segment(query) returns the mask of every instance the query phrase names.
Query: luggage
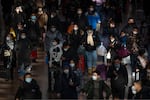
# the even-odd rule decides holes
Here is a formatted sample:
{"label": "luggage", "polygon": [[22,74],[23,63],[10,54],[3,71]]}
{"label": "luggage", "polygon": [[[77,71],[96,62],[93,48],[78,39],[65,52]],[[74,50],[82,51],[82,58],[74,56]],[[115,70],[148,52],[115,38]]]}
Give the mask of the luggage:
{"label": "luggage", "polygon": [[31,59],[36,59],[37,57],[37,50],[32,50],[31,53]]}
{"label": "luggage", "polygon": [[81,71],[83,74],[85,71],[85,60],[84,55],[79,55],[78,67]]}

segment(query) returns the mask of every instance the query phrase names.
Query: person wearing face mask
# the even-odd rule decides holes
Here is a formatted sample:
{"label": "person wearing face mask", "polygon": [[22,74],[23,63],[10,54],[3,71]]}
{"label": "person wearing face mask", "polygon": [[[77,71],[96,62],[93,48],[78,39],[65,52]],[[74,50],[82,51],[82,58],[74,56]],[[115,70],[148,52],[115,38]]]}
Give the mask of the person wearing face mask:
{"label": "person wearing face mask", "polygon": [[21,34],[20,39],[17,43],[17,49],[18,53],[17,51],[18,65],[18,69],[20,77],[21,79],[22,75],[24,75],[24,70],[26,65],[30,65],[31,63],[30,55],[31,53],[32,47],[30,39],[26,36],[26,32],[24,31],[22,31]]}
{"label": "person wearing face mask", "polygon": [[[94,99],[92,100],[99,99],[109,99],[109,98],[111,95],[111,90],[107,84],[101,79],[99,71],[98,72],[97,70],[93,72],[92,75],[91,79],[86,83],[85,84],[81,92],[81,94],[83,94],[87,96],[87,99]],[[103,94],[104,91],[106,94],[106,98]]]}
{"label": "person wearing face mask", "polygon": [[37,20],[37,17],[35,13],[32,13],[29,20],[27,22],[26,29],[29,34],[27,34],[28,38],[31,40],[32,48],[33,46],[31,55],[32,61],[32,62],[36,62],[37,56],[37,47],[38,47],[40,43],[39,44],[41,36],[41,32],[39,24]]}
{"label": "person wearing face mask", "polygon": [[93,5],[92,5],[90,6],[89,7],[88,13],[87,11],[85,14],[86,18],[87,17],[89,25],[91,25],[93,30],[96,30],[97,26],[97,24],[100,24],[101,23],[101,19],[99,15],[95,10]]}
{"label": "person wearing face mask", "polygon": [[26,73],[24,76],[24,80],[23,81],[19,87],[16,93],[15,100],[19,100],[30,99],[36,99],[40,100],[42,97],[42,93],[41,93],[39,85],[38,85],[36,80],[32,78],[32,77],[31,73]]}
{"label": "person wearing face mask", "polygon": [[69,63],[70,60],[73,59],[76,61],[74,62],[78,61],[78,57],[77,53],[73,47],[72,49],[72,47],[68,42],[64,42],[63,47],[62,61],[62,64]]}
{"label": "person wearing face mask", "polygon": [[63,38],[61,32],[57,29],[55,25],[51,25],[51,26],[48,31],[47,31],[45,35],[44,48],[48,58],[48,62],[50,60],[49,56],[50,58],[50,52],[49,52],[53,45],[53,42],[55,38],[59,39],[59,44],[62,45],[63,43]]}
{"label": "person wearing face mask", "polygon": [[4,68],[6,71],[6,81],[11,80],[13,80],[13,71],[16,66],[16,59],[15,44],[16,46],[15,41],[13,35],[10,33],[6,35],[4,45],[3,43],[1,47],[2,51],[2,54],[4,66]]}
{"label": "person wearing face mask", "polygon": [[76,89],[79,84],[76,74],[70,70],[68,63],[67,65],[63,66],[63,72],[61,76],[61,80],[60,89],[61,99],[77,99],[77,90]]}
{"label": "person wearing face mask", "polygon": [[[69,40],[71,47],[72,45],[72,49],[73,47],[76,52],[77,50],[77,49],[79,46],[80,41],[77,39],[79,39],[80,29],[78,25],[76,24],[74,24],[72,32],[69,34],[68,35],[68,42]],[[77,40],[78,40],[78,41],[77,42]]]}
{"label": "person wearing face mask", "polygon": [[57,13],[56,10],[51,10],[53,11],[49,12],[50,14],[48,16],[48,20],[47,25],[49,29],[52,25],[58,26],[57,27],[57,29],[60,30],[62,26],[61,26],[60,22],[61,23]]}
{"label": "person wearing face mask", "polygon": [[77,78],[77,82],[79,83],[78,89],[80,89],[80,88],[82,84],[81,85],[82,77],[82,73],[80,67],[79,69],[75,61],[73,60],[74,59],[70,60],[70,65],[69,63],[70,69],[70,71],[73,71],[71,72],[75,74]]}
{"label": "person wearing face mask", "polygon": [[113,61],[114,57],[117,56],[117,51],[119,44],[119,43],[115,36],[114,35],[110,35],[109,38],[110,42],[108,47],[108,51],[110,51],[111,57],[111,61]]}
{"label": "person wearing face mask", "polygon": [[12,26],[17,27],[17,24],[20,22],[25,22],[25,20],[27,17],[26,18],[26,13],[25,13],[23,8],[21,4],[20,5],[18,4],[14,10],[14,12],[12,14]]}
{"label": "person wearing face mask", "polygon": [[84,41],[82,41],[86,51],[87,63],[89,77],[92,73],[92,70],[93,72],[96,68],[97,64],[96,65],[97,59],[97,54],[96,49],[98,45],[100,42],[100,41],[97,35],[91,27],[90,27],[87,29],[87,33],[84,39],[82,40]]}
{"label": "person wearing face mask", "polygon": [[134,81],[132,86],[130,87],[129,88],[128,95],[128,99],[134,99],[132,100],[141,99],[149,99],[150,95],[150,87],[143,85],[142,81],[138,80],[136,81]]}
{"label": "person wearing face mask", "polygon": [[124,33],[125,32],[128,37],[129,35],[132,31],[134,27],[137,27],[136,23],[134,18],[130,17],[129,19],[128,17],[128,22],[127,23],[123,28]]}
{"label": "person wearing face mask", "polygon": [[121,64],[121,61],[120,57],[115,57],[113,62],[112,66],[110,66],[107,72],[107,78],[110,78],[111,85],[113,98],[115,98],[124,99],[125,89],[126,86],[128,82],[128,77],[127,70],[125,66]]}
{"label": "person wearing face mask", "polygon": [[116,28],[116,24],[112,19],[109,23],[108,30],[107,28],[108,35],[112,35],[111,34],[115,36],[116,36],[117,40],[119,37],[119,31],[117,27]]}
{"label": "person wearing face mask", "polygon": [[81,8],[77,8],[77,13],[75,17],[75,24],[76,22],[79,28],[85,30],[87,26],[89,26],[88,20],[86,16],[84,14],[83,10]]}
{"label": "person wearing face mask", "polygon": [[[48,71],[48,79],[49,89],[47,90],[52,91],[57,91],[58,84],[57,86],[58,82],[59,84],[59,79],[61,67],[61,57],[63,52],[62,51],[62,46],[59,42],[59,39],[57,38],[56,37],[52,43],[52,46],[49,51],[50,55]],[[55,80],[54,85],[52,81],[52,80],[54,79]]]}

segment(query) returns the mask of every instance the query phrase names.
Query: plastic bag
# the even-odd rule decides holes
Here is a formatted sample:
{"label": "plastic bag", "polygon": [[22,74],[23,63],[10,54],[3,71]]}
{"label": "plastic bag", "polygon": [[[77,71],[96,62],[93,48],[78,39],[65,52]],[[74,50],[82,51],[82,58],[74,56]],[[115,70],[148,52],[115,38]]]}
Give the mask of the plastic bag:
{"label": "plastic bag", "polygon": [[97,54],[100,56],[105,56],[107,52],[106,48],[104,46],[102,41],[101,44],[97,49]]}

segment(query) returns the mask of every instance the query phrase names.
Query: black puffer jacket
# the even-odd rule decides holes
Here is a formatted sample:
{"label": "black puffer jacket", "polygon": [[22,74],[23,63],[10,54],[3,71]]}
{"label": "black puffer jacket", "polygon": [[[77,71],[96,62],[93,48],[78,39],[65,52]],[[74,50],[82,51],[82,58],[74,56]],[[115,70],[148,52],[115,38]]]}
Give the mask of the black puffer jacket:
{"label": "black puffer jacket", "polygon": [[30,99],[41,99],[42,95],[38,84],[37,84],[36,80],[32,79],[31,83],[28,83],[24,81],[20,87],[18,88],[15,98],[18,98],[19,100]]}

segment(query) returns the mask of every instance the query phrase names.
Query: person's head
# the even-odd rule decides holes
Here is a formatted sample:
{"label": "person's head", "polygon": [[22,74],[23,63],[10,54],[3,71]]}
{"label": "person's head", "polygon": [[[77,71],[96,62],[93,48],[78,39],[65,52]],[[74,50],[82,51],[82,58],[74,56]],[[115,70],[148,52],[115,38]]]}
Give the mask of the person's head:
{"label": "person's head", "polygon": [[93,72],[92,75],[92,80],[96,81],[96,80],[100,79],[100,72],[97,70]]}
{"label": "person's head", "polygon": [[120,64],[121,62],[121,58],[119,56],[115,56],[117,57],[114,57],[114,64]]}
{"label": "person's head", "polygon": [[94,31],[91,26],[88,26],[87,31],[88,36],[89,34],[93,34],[94,32]]}
{"label": "person's head", "polygon": [[63,66],[63,71],[65,74],[69,74],[69,65],[67,64]]}
{"label": "person's head", "polygon": [[19,30],[23,29],[24,25],[23,22],[19,22],[17,25],[17,27]]}
{"label": "person's head", "polygon": [[120,36],[122,37],[126,35],[124,31],[121,31]]}
{"label": "person's head", "polygon": [[78,25],[76,24],[74,24],[74,28],[73,28],[75,31],[79,29]]}
{"label": "person's head", "polygon": [[136,94],[138,92],[142,89],[142,81],[138,80],[137,80],[133,82],[132,91],[132,92]]}
{"label": "person's head", "polygon": [[55,47],[57,45],[57,43],[58,45],[60,40],[57,38],[55,38],[52,43]]}
{"label": "person's head", "polygon": [[27,38],[26,37],[26,33],[27,32],[23,31],[22,30],[20,38],[23,39]]}
{"label": "person's head", "polygon": [[63,50],[66,51],[71,47],[69,45],[68,42],[64,42],[63,45]]}
{"label": "person's head", "polygon": [[51,25],[50,30],[52,31],[50,32],[55,32],[56,30],[56,26],[55,25]]}
{"label": "person's head", "polygon": [[77,10],[77,14],[80,15],[81,15],[83,11],[81,10],[83,9],[79,8]]}
{"label": "person's head", "polygon": [[133,34],[136,35],[138,34],[138,28],[136,27],[134,27],[132,31]]}
{"label": "person's head", "polygon": [[31,83],[32,79],[32,74],[30,73],[26,73],[24,76],[24,81],[27,83]]}
{"label": "person's head", "polygon": [[40,6],[38,9],[38,14],[40,15],[44,13],[43,10],[42,6],[41,8]]}
{"label": "person's head", "polygon": [[94,12],[94,6],[92,5],[90,5],[88,9],[89,11],[90,12]]}
{"label": "person's head", "polygon": [[113,21],[112,20],[109,24],[110,28],[114,28],[115,26],[115,22]]}
{"label": "person's head", "polygon": [[113,61],[114,67],[117,69],[115,70],[119,70],[121,65],[121,58],[117,56],[114,58],[114,63]]}
{"label": "person's head", "polygon": [[22,12],[23,12],[23,10],[21,6],[17,6],[15,9],[16,13],[18,14]]}
{"label": "person's head", "polygon": [[13,39],[13,35],[9,33],[9,34],[6,35],[6,41],[14,40]]}
{"label": "person's head", "polygon": [[51,14],[50,17],[53,18],[58,15],[57,14],[57,13],[54,9],[52,12],[51,10]]}
{"label": "person's head", "polygon": [[30,17],[30,18],[32,22],[36,22],[37,18],[35,14],[36,13],[32,13]]}
{"label": "person's head", "polygon": [[70,64],[69,64],[72,69],[74,69],[76,65],[74,60],[72,58],[70,61]]}
{"label": "person's head", "polygon": [[110,37],[109,37],[111,42],[113,42],[115,40],[115,36],[114,35],[110,35]]}
{"label": "person's head", "polygon": [[129,19],[128,17],[128,24],[134,24],[135,22],[134,18],[130,17]]}

